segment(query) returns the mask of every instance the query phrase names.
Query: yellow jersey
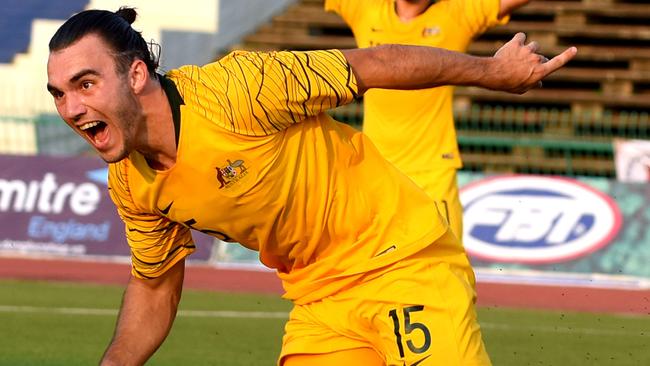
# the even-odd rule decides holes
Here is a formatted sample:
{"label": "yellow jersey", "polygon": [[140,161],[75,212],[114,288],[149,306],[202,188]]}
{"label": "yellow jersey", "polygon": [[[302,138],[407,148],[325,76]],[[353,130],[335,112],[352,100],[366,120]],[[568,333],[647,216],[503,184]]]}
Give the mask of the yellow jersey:
{"label": "yellow jersey", "polygon": [[340,50],[302,52],[235,52],[216,62],[202,67],[185,66],[170,72],[160,81],[169,99],[178,133],[176,162],[172,168],[161,172],[151,169],[141,154],[135,151],[126,159],[109,166],[109,191],[126,226],[126,234],[132,255],[132,274],[140,278],[156,278],[194,250],[190,229],[198,230],[223,240],[235,242],[257,251],[263,265],[276,269],[286,291],[285,297],[299,304],[318,300],[348,286],[368,271],[386,266],[421,250],[444,234],[446,227],[432,200],[410,180],[384,159],[365,135],[346,125],[334,121],[323,111],[353,101],[357,92],[356,81],[349,65]]}
{"label": "yellow jersey", "polygon": [[[458,168],[462,167],[453,119],[452,101],[453,87],[443,86],[424,90],[402,91],[379,89],[370,89],[364,96],[364,118],[363,129],[384,156],[407,175],[443,168]],[[325,9],[339,14],[350,27],[359,47],[368,47],[383,44],[401,44],[429,46],[464,52],[473,38],[493,26],[507,22],[508,18],[498,19],[500,0],[443,0],[435,2],[425,12],[408,22],[401,22],[395,10],[395,0],[325,0]]]}

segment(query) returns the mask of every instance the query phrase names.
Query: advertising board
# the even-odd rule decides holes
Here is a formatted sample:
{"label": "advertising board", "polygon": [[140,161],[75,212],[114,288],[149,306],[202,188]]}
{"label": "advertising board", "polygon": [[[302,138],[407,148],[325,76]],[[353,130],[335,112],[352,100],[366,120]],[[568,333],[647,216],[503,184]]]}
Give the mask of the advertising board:
{"label": "advertising board", "polygon": [[[98,158],[85,157],[0,156],[0,253],[11,253],[25,255],[100,256],[129,256],[130,252],[125,238],[124,227],[108,194],[106,164]],[[189,258],[203,260],[209,259],[212,239],[200,233],[192,232],[197,245],[197,251]]]}

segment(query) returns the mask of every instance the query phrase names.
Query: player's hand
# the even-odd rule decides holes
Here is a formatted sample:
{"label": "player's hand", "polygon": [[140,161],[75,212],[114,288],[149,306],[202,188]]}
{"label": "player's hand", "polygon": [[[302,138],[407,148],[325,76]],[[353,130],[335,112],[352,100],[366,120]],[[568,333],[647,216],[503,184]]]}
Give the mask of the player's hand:
{"label": "player's hand", "polygon": [[501,79],[496,85],[499,85],[495,89],[518,94],[522,94],[533,88],[538,88],[542,86],[542,79],[562,67],[576,55],[577,51],[577,47],[570,47],[560,54],[550,59],[538,53],[539,45],[535,40],[525,45],[526,37],[525,33],[517,33],[514,37],[497,51],[493,57],[494,67],[491,71],[494,76]]}

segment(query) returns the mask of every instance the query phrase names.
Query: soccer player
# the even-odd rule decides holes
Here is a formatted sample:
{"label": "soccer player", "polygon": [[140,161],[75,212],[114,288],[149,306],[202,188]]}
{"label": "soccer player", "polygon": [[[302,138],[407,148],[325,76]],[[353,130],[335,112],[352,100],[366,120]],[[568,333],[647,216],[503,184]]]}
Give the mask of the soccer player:
{"label": "soccer player", "polygon": [[[459,197],[456,172],[462,165],[456,139],[452,107],[453,86],[441,86],[434,88],[408,91],[379,89],[369,90],[364,96],[364,112],[363,131],[373,142],[385,158],[391,162],[423,189],[436,201],[440,210],[448,221],[453,233],[462,240],[462,209]],[[358,46],[365,47],[394,43],[437,47],[461,52],[465,52],[471,40],[493,26],[506,23],[510,12],[530,2],[527,0],[325,0],[325,9],[339,14],[351,28]]]}
{"label": "soccer player", "polygon": [[185,66],[162,75],[156,73],[157,64],[140,34],[131,27],[137,15],[133,8],[123,8],[116,12],[89,10],[77,14],[63,24],[49,42],[48,89],[62,118],[109,163],[109,191],[125,226],[132,257],[132,276],[126,288],[115,332],[102,360],[103,365],[142,365],[162,343],[172,326],[182,290],[185,259],[195,249],[189,229],[195,229],[258,251],[261,263],[276,270],[286,291],[284,297],[293,302],[278,363],[282,365],[488,365],[490,361],[481,340],[470,283],[473,273],[464,252],[427,195],[382,157],[365,135],[328,117],[325,110],[350,102],[370,88],[419,88],[451,83],[478,86],[520,93],[539,85],[541,79],[567,62],[577,51],[572,47],[549,61],[536,53],[536,44],[519,33],[492,57],[474,57],[432,47],[388,46],[366,49],[301,52],[234,52],[215,63],[202,66]]}

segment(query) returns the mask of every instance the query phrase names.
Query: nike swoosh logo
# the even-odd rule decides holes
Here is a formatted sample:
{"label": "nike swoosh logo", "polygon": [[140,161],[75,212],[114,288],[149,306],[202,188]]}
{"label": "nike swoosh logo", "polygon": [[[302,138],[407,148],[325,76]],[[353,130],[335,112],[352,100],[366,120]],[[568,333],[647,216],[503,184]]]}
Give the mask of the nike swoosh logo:
{"label": "nike swoosh logo", "polygon": [[397,246],[393,245],[392,246],[386,249],[375,255],[375,257],[377,257],[387,253],[391,251],[396,249],[396,247]]}
{"label": "nike swoosh logo", "polygon": [[410,365],[411,366],[416,366],[418,365],[430,357],[432,355],[429,355],[421,359]]}
{"label": "nike swoosh logo", "polygon": [[160,210],[163,215],[167,215],[169,212],[173,204],[173,200],[166,208]]}

